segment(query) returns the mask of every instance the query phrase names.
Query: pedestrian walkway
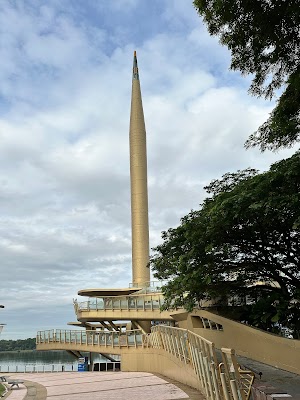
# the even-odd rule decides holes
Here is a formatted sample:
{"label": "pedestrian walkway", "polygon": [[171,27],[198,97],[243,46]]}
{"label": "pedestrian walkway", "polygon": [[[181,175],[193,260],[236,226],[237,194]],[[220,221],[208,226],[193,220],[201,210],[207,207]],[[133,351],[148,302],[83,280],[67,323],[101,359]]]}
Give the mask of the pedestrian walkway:
{"label": "pedestrian walkway", "polygon": [[170,380],[166,378],[149,373],[143,372],[62,372],[64,373],[18,374],[14,374],[13,378],[24,379],[27,389],[21,384],[19,389],[11,389],[8,400],[43,400],[47,399],[52,400],[124,400],[167,400],[200,399],[204,400],[204,397],[197,391],[189,387]]}
{"label": "pedestrian walkway", "polygon": [[[282,397],[288,398],[285,400],[291,400],[287,395],[291,396],[293,400],[300,400],[300,375],[296,374],[276,368],[266,364],[244,357],[238,356],[238,361],[245,369],[249,369],[256,373],[256,377],[254,385],[259,391],[266,394],[266,398],[269,394],[270,397],[274,398],[276,393],[278,398]],[[259,395],[258,397],[262,400],[264,400],[264,396]]]}

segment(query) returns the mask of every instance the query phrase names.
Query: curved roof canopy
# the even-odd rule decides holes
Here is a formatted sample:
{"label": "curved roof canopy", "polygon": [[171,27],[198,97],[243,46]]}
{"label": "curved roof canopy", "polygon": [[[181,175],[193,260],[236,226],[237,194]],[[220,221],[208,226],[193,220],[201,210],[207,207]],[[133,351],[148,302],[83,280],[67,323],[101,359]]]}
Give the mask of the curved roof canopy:
{"label": "curved roof canopy", "polygon": [[85,289],[78,291],[78,295],[82,296],[93,297],[117,296],[124,296],[132,294],[142,289],[140,288],[122,288],[118,289],[114,288],[109,288],[105,289],[99,288],[95,288],[97,289]]}

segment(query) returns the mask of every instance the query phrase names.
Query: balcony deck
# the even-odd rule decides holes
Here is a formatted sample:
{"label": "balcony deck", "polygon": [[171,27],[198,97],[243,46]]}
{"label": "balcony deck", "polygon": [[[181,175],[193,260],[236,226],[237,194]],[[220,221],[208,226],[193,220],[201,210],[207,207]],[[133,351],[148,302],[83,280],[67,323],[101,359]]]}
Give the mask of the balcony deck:
{"label": "balcony deck", "polygon": [[160,311],[163,304],[163,296],[157,292],[153,294],[143,294],[127,296],[122,296],[90,297],[88,301],[80,302],[74,299],[74,308],[78,320],[82,322],[94,322],[106,320],[108,321],[115,320],[156,320],[165,321],[173,319],[168,311]]}

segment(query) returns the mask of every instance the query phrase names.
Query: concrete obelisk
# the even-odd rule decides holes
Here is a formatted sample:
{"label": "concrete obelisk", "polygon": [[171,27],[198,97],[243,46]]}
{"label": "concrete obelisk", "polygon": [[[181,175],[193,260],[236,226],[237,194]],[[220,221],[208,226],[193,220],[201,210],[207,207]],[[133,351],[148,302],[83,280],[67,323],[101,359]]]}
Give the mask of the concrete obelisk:
{"label": "concrete obelisk", "polygon": [[134,52],[133,66],[132,87],[131,107],[129,136],[130,142],[130,168],[131,190],[131,212],[132,234],[132,277],[133,283],[137,286],[141,286],[147,284],[150,280],[150,270],[148,266],[149,260],[149,233],[148,210],[147,168],[146,134],[139,77],[136,52]]}

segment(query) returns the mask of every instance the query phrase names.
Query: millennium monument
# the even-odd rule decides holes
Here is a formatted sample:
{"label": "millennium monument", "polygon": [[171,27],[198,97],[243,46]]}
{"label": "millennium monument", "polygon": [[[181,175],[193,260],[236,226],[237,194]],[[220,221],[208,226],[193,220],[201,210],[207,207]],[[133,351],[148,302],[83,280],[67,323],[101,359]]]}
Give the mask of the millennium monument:
{"label": "millennium monument", "polygon": [[136,52],[134,52],[131,107],[129,136],[130,148],[130,168],[131,190],[131,210],[132,232],[132,281],[134,286],[147,286],[150,280],[150,268],[148,267],[149,259],[149,233],[148,210],[147,164],[146,138],[146,134],[140,84],[139,75]]}
{"label": "millennium monument", "polygon": [[[116,329],[126,324],[127,328],[141,329],[143,333],[149,333],[151,328],[151,321],[164,321],[173,326],[175,322],[168,312],[159,312],[163,301],[160,284],[156,283],[155,290],[150,279],[149,256],[149,232],[148,209],[147,164],[146,132],[139,75],[137,55],[134,51],[133,62],[131,104],[129,132],[130,164],[131,206],[132,250],[132,282],[129,288],[117,289],[88,289],[80,290],[78,294],[92,298],[89,303],[90,308],[94,302],[98,308],[101,296],[108,296],[103,301],[107,309],[104,315],[97,314],[88,318],[78,317],[78,311],[82,312],[82,303],[75,302],[75,310],[81,326],[89,327],[85,324],[98,322],[104,328]],[[117,315],[113,308],[110,316],[108,310],[108,304],[115,304],[122,302],[128,304],[129,310],[123,310]],[[129,300],[120,296],[133,295]],[[139,311],[134,315],[133,308]],[[140,312],[147,309],[147,313]],[[74,325],[78,326],[77,321]]]}
{"label": "millennium monument", "polygon": [[[77,294],[89,298],[84,301],[74,300],[74,308],[77,321],[68,324],[81,328],[76,330],[58,330],[38,331],[37,336],[37,350],[65,350],[80,358],[82,352],[90,352],[90,370],[94,369],[92,354],[99,353],[113,361],[113,355],[121,355],[121,371],[145,371],[159,373],[198,389],[210,400],[249,400],[254,374],[250,371],[241,370],[238,365],[235,352],[246,357],[296,373],[300,372],[300,341],[278,337],[221,316],[208,305],[196,308],[189,312],[183,309],[169,310],[162,310],[163,303],[162,282],[150,282],[149,257],[149,236],[146,135],[138,66],[136,52],[134,52],[133,65],[131,106],[129,135],[130,151],[131,207],[132,237],[132,282],[129,287],[120,289],[110,288],[82,289]],[[216,348],[220,349],[223,363],[219,363]]]}

